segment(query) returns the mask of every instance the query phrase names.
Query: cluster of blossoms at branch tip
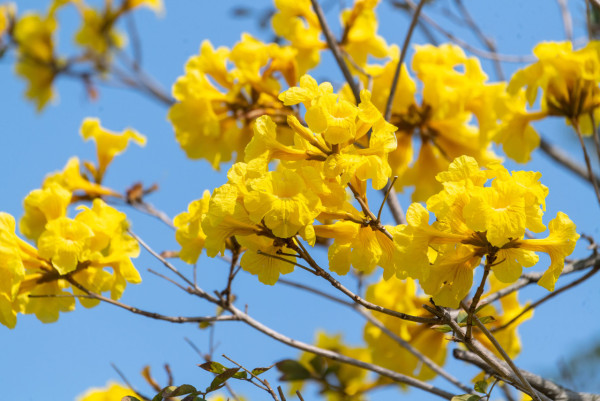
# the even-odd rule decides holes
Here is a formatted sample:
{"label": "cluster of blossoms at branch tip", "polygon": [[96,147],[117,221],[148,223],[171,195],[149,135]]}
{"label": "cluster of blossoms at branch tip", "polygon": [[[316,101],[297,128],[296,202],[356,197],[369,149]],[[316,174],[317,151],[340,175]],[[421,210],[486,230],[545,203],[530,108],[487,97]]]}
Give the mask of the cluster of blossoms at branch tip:
{"label": "cluster of blossoms at branch tip", "polygon": [[[83,0],[53,0],[45,14],[35,13],[27,13],[23,15],[17,15],[16,5],[12,3],[0,4],[0,48],[3,54],[9,46],[14,46],[17,59],[15,66],[16,73],[26,80],[28,84],[25,96],[36,104],[37,110],[41,111],[55,96],[53,83],[60,74],[82,77],[91,97],[95,97],[95,92],[89,79],[96,74],[102,79],[111,68],[111,64],[114,53],[122,50],[126,44],[126,36],[116,28],[120,18],[140,7],[147,7],[159,14],[163,9],[162,0],[124,0],[117,2],[106,0],[100,9],[88,4]],[[75,6],[81,18],[81,24],[74,36],[74,42],[83,53],[77,56],[65,57],[57,54],[56,37],[59,25],[58,14],[62,8],[69,5]]]}
{"label": "cluster of blossoms at branch tip", "polygon": [[[115,191],[100,185],[107,167],[115,156],[125,150],[131,139],[143,145],[145,138],[133,130],[126,130],[122,133],[113,133],[101,127],[97,119],[87,119],[82,123],[81,132],[84,139],[93,139],[97,146],[98,164],[84,162],[87,173],[81,171],[79,159],[73,158],[69,160],[63,171],[49,175],[44,181],[42,187],[29,193],[24,201],[25,212],[19,223],[20,231],[33,245],[16,235],[16,220],[7,213],[0,212],[0,274],[2,278],[0,290],[0,323],[12,328],[16,326],[17,313],[34,314],[43,322],[52,322],[58,319],[59,313],[74,310],[75,300],[71,295],[85,295],[83,288],[98,294],[109,292],[112,299],[119,299],[128,283],[141,283],[141,277],[130,259],[139,255],[139,246],[136,240],[128,234],[128,224],[125,214],[108,205],[101,197],[120,197]],[[78,206],[76,215],[73,219],[67,216],[68,206],[80,200],[93,200],[91,207]],[[85,307],[93,307],[99,303],[98,299],[80,298],[80,303]]]}
{"label": "cluster of blossoms at branch tip", "polygon": [[[437,220],[431,225],[429,211],[416,202],[408,209],[406,226],[378,226],[364,209],[358,210],[351,203],[346,187],[352,188],[355,196],[366,200],[366,184],[369,179],[375,189],[382,189],[392,172],[386,157],[395,149],[395,127],[385,121],[371,100],[371,93],[363,89],[358,107],[334,93],[330,83],[319,84],[307,74],[300,79],[300,84],[278,95],[285,105],[304,104],[306,126],[291,114],[287,119],[294,136],[289,143],[281,142],[277,134],[277,126],[267,115],[258,118],[254,127],[254,136],[245,149],[245,163],[235,163],[228,173],[228,183],[190,205],[189,211],[175,218],[184,261],[194,263],[204,247],[210,257],[228,249],[246,250],[241,259],[241,267],[258,276],[262,283],[275,284],[279,275],[292,272],[298,251],[299,237],[312,246],[318,237],[334,239],[328,250],[329,270],[345,275],[352,267],[364,273],[372,273],[377,265],[382,267],[385,280],[393,276],[418,279],[423,290],[441,305],[455,307],[471,290],[474,269],[486,258],[486,264],[501,282],[510,283],[516,281],[523,267],[533,266],[538,260],[537,252],[545,252],[551,257],[551,265],[538,283],[551,291],[563,268],[564,258],[573,251],[578,235],[572,222],[561,212],[549,223],[550,235],[545,239],[523,239],[526,229],[538,233],[547,229],[542,222],[547,188],[540,183],[541,173],[519,171],[510,173],[498,163],[491,163],[482,171],[474,158],[462,156],[454,160],[447,171],[439,173],[436,178],[444,188],[427,200],[427,208],[435,214]],[[280,162],[274,171],[269,171],[270,161],[276,159]]]}
{"label": "cluster of blossoms at branch tip", "polygon": [[[464,156],[451,163],[449,170],[436,176],[445,189],[427,199],[427,209],[418,203],[412,203],[407,212],[408,225],[402,227],[394,237],[398,259],[403,261],[396,273],[399,278],[411,277],[419,280],[421,287],[437,304],[457,308],[460,302],[470,291],[473,280],[473,270],[486,258],[485,264],[501,282],[512,283],[518,279],[524,267],[530,267],[536,264],[539,258],[536,252],[545,252],[551,257],[550,266],[537,284],[551,291],[564,267],[564,258],[572,253],[579,235],[573,222],[561,211],[548,225],[549,235],[544,239],[524,239],[525,231],[529,230],[535,233],[543,232],[547,227],[541,222],[548,189],[539,182],[540,173],[520,171],[510,173],[499,164],[490,164],[486,170],[481,170],[474,159]],[[436,221],[430,225],[430,211],[435,214]],[[492,178],[492,185],[484,186]]]}

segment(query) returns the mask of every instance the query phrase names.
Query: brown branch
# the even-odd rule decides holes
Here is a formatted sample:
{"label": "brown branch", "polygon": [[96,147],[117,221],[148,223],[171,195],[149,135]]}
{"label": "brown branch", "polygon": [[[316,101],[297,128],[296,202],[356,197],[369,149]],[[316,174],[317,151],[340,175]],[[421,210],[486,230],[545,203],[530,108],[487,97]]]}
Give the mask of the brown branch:
{"label": "brown branch", "polygon": [[483,293],[486,281],[488,276],[490,272],[491,266],[495,258],[491,258],[488,256],[485,263],[484,270],[480,284],[477,289],[467,311],[467,321],[466,338],[469,339],[471,338],[471,334],[473,319],[478,304]]}
{"label": "brown branch", "polygon": [[195,323],[204,322],[227,321],[235,321],[239,319],[232,315],[222,316],[191,317],[173,316],[168,316],[153,312],[146,311],[114,300],[93,292],[89,290],[74,280],[71,276],[68,275],[63,278],[75,287],[83,292],[87,295],[104,302],[108,303],[126,310],[132,313],[137,314],[154,319],[166,321],[173,323]]}
{"label": "brown branch", "polygon": [[592,183],[595,179],[596,185],[600,185],[600,178],[594,174],[593,177],[591,177],[585,167],[582,166],[578,163],[572,159],[559,148],[551,144],[542,138],[541,137],[540,144],[540,148],[543,152],[561,165],[585,180]]}
{"label": "brown branch", "polygon": [[449,400],[455,395],[433,385],[379,366],[356,359],[347,356],[334,351],[321,348],[305,343],[296,340],[279,333],[255,320],[231,304],[228,309],[232,314],[250,326],[272,338],[280,342],[298,349],[336,361],[368,370],[398,382],[403,383]]}
{"label": "brown branch", "polygon": [[[532,56],[524,56],[508,55],[490,52],[475,47],[446,30],[425,13],[421,13],[421,18],[440,33],[451,41],[479,57],[494,60],[498,60],[503,62],[520,63],[527,63],[536,61],[536,58]],[[414,10],[418,6],[411,0],[406,0],[406,3]]]}
{"label": "brown branch", "polygon": [[564,286],[559,288],[535,302],[531,304],[526,307],[518,314],[509,321],[503,325],[495,328],[490,331],[495,332],[502,330],[506,328],[518,320],[522,316],[530,310],[535,308],[546,301],[569,289],[574,287],[583,282],[592,276],[600,270],[600,265],[597,265],[591,270],[586,274],[578,279]]}
{"label": "brown branch", "polygon": [[405,320],[420,323],[431,324],[435,324],[439,323],[439,320],[435,318],[427,318],[410,315],[385,308],[367,301],[351,291],[334,278],[326,271],[320,267],[302,246],[299,240],[298,243],[299,247],[294,244],[290,245],[303,257],[316,272],[314,274],[324,278],[326,280],[334,287],[350,298],[356,303],[370,310],[382,313]]}
{"label": "brown branch", "polygon": [[[494,54],[498,54],[497,49],[494,43],[481,29],[465,6],[462,0],[455,0],[455,4],[456,4],[464,20],[472,31],[480,41],[488,50]],[[492,59],[493,63],[496,73],[497,78],[501,81],[505,81],[505,77],[500,60],[497,58]]]}
{"label": "brown branch", "polygon": [[587,175],[589,180],[592,184],[599,203],[600,205],[600,186],[596,180],[595,180],[590,158],[585,145],[579,124],[578,120],[574,118],[570,120],[579,140],[583,153],[587,170]]}
{"label": "brown branch", "polygon": [[[536,391],[532,387],[530,383],[524,378],[520,371],[506,352],[493,335],[478,318],[477,316],[473,316],[474,323],[488,339],[500,354],[505,361],[516,375],[523,386],[528,390],[528,394],[536,401],[541,401]],[[465,311],[469,310],[463,302],[461,302],[461,306]]]}
{"label": "brown branch", "polygon": [[[600,395],[596,394],[582,393],[578,393],[560,386],[553,382],[530,372],[520,369],[521,373],[534,388],[552,400],[559,401],[600,401]],[[495,374],[486,363],[478,357],[475,353],[458,349],[453,349],[453,356],[458,359],[475,365],[490,374]]]}

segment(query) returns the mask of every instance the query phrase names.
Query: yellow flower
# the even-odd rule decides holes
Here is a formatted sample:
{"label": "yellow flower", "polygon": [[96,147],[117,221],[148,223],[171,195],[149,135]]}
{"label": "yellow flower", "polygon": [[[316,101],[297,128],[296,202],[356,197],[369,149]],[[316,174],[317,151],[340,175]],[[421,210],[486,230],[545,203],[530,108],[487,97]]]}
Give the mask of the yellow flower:
{"label": "yellow flower", "polygon": [[[269,285],[274,285],[277,281],[280,274],[286,274],[291,273],[294,269],[295,257],[287,255],[294,251],[284,246],[276,245],[272,239],[261,236],[253,235],[249,235],[237,238],[240,244],[247,249],[240,260],[240,266],[245,270],[254,275],[257,275],[260,282]],[[279,258],[269,257],[273,254]]]}
{"label": "yellow flower", "polygon": [[257,224],[263,222],[273,233],[277,238],[288,238],[296,235],[301,228],[312,223],[314,219],[320,212],[321,207],[319,198],[314,194],[306,189],[306,183],[292,170],[282,168],[277,171],[268,172],[265,176],[255,180],[249,184],[249,192],[244,197],[244,206],[248,211],[250,220]]}
{"label": "yellow flower", "polygon": [[[456,308],[461,300],[470,292],[474,271],[483,256],[500,281],[510,283],[518,280],[523,267],[531,267],[537,263],[538,257],[535,252],[547,252],[551,258],[551,264],[539,284],[552,291],[564,264],[564,258],[572,252],[579,236],[575,231],[575,225],[562,212],[550,224],[550,234],[548,238],[539,240],[523,240],[526,229],[536,232],[545,231],[542,216],[548,191],[539,181],[541,174],[533,172],[509,172],[498,164],[491,164],[488,170],[481,170],[474,159],[463,156],[450,163],[449,171],[438,174],[436,178],[443,184],[444,189],[427,200],[427,208],[435,213],[436,221],[429,225],[429,211],[419,204],[412,204],[407,211],[408,225],[399,228],[394,237],[397,247],[397,259],[402,260],[403,264],[398,264],[396,273],[399,278],[410,277],[418,279],[425,292],[441,305]],[[489,178],[494,179],[489,187],[484,185]]]}
{"label": "yellow flower", "polygon": [[132,9],[138,7],[147,7],[151,9],[158,14],[164,12],[164,5],[162,0],[125,0],[125,4],[124,7],[128,9]]}
{"label": "yellow flower", "polygon": [[32,240],[36,241],[44,230],[47,222],[66,215],[66,210],[71,200],[71,192],[56,183],[51,183],[43,189],[37,189],[29,193],[24,201],[24,205],[25,213],[21,219],[19,225],[21,233],[26,237]]}
{"label": "yellow flower", "polygon": [[271,24],[274,32],[285,39],[290,42],[292,48],[297,50],[298,67],[300,76],[310,69],[314,68],[320,62],[320,50],[327,46],[320,40],[321,28],[318,19],[312,8],[310,0],[274,0],[276,11],[271,20]]}
{"label": "yellow flower", "polygon": [[133,396],[138,396],[132,389],[117,383],[110,382],[103,388],[93,388],[88,390],[83,394],[77,397],[77,401],[115,401],[120,400],[124,397],[128,395]]}
{"label": "yellow flower", "polygon": [[[65,290],[69,285],[65,280],[55,280],[48,282],[35,284],[31,291],[24,293],[20,296],[22,304],[20,312],[27,314],[35,314],[38,319],[44,323],[51,323],[58,320],[60,312],[68,312],[75,309],[75,299],[71,296],[72,294]],[[32,295],[42,295],[46,296],[56,295],[56,297],[49,297],[39,298],[29,297],[30,293]],[[37,281],[40,276],[34,275],[33,280]],[[29,277],[26,276],[24,284]]]}
{"label": "yellow flower", "polygon": [[80,167],[80,160],[76,157],[72,157],[68,161],[62,171],[54,173],[46,177],[43,184],[44,189],[53,183],[57,184],[73,193],[77,191],[82,191],[84,196],[95,197],[104,195],[109,196],[120,196],[119,194],[111,189],[90,181],[82,175]]}
{"label": "yellow flower", "polygon": [[538,44],[534,49],[533,53],[538,58],[537,62],[518,71],[512,77],[507,89],[510,94],[516,94],[521,88],[526,87],[526,96],[530,107],[535,102],[540,88],[543,92],[541,103],[542,112],[552,115],[565,117],[569,123],[581,120],[584,134],[588,135],[592,133],[590,113],[595,115],[599,113],[600,99],[600,89],[597,85],[600,81],[600,42],[591,41],[582,49],[573,51],[571,42],[546,42]]}
{"label": "yellow flower", "polygon": [[52,14],[44,18],[36,14],[29,14],[18,19],[15,25],[13,35],[18,47],[19,58],[15,66],[16,73],[28,81],[28,86],[25,94],[27,98],[34,101],[38,111],[42,110],[47,103],[53,98],[53,91],[52,84],[61,67],[62,62],[55,58],[54,49],[53,34],[57,27],[57,23]]}
{"label": "yellow flower", "polygon": [[[348,221],[339,221],[333,224],[314,226],[316,235],[325,238],[333,238],[334,242],[328,248],[329,269],[341,275],[347,274],[352,266],[359,271],[367,274],[372,273],[376,266],[384,267],[384,277],[387,279],[395,273],[394,256],[394,243],[381,232],[368,226],[364,226]],[[395,228],[387,225],[385,229],[395,234]]]}
{"label": "yellow flower", "polygon": [[74,270],[78,267],[78,263],[84,261],[89,249],[89,243],[94,233],[87,225],[81,222],[64,217],[60,217],[49,222],[46,226],[46,230],[42,233],[38,239],[38,252],[40,256],[51,261],[54,268],[62,275],[66,274]]}
{"label": "yellow flower", "polygon": [[556,218],[551,221],[548,225],[549,233],[548,237],[544,239],[527,239],[519,241],[517,245],[526,250],[547,253],[551,259],[549,267],[537,284],[552,292],[556,282],[564,267],[564,259],[573,252],[577,241],[580,236],[576,231],[576,226],[564,213],[558,212]]}
{"label": "yellow flower", "polygon": [[86,140],[93,139],[96,143],[98,163],[98,169],[96,173],[96,181],[100,183],[107,168],[115,156],[125,151],[128,146],[130,141],[135,141],[139,146],[144,146],[146,142],[146,138],[134,130],[129,128],[120,133],[114,133],[100,126],[100,120],[93,118],[86,118],[83,122],[80,130],[82,137]]}
{"label": "yellow flower", "polygon": [[388,57],[388,47],[384,38],[377,34],[378,23],[376,14],[374,9],[380,1],[366,0],[359,0],[354,2],[354,7],[343,11],[341,15],[342,24],[344,27],[344,33],[341,41],[341,45],[346,52],[351,56],[355,63],[362,67],[366,64],[369,55],[379,58]]}
{"label": "yellow flower", "polygon": [[176,240],[181,245],[181,249],[179,253],[179,258],[185,262],[191,264],[196,263],[203,249],[206,238],[201,226],[202,219],[208,210],[210,197],[211,195],[209,191],[205,190],[201,199],[196,200],[189,204],[187,212],[183,212],[176,216],[173,221],[176,228]]}
{"label": "yellow flower", "polygon": [[76,2],[82,17],[81,26],[74,37],[75,43],[93,52],[103,55],[111,50],[117,50],[123,48],[126,43],[126,37],[115,29],[115,24],[120,14],[108,8],[104,10],[97,10],[82,3]]}

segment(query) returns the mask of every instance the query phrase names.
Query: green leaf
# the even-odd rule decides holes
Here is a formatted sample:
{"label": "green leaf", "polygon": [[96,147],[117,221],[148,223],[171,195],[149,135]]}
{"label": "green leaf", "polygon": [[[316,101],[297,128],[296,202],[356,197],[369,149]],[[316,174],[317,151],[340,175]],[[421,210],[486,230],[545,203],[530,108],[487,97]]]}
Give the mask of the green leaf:
{"label": "green leaf", "polygon": [[247,380],[248,379],[246,371],[242,371],[237,373],[232,376],[234,379],[245,380]]}
{"label": "green leaf", "polygon": [[324,372],[326,368],[325,359],[320,356],[314,356],[309,362],[309,363],[313,369],[317,374],[321,376]]}
{"label": "green leaf", "polygon": [[488,384],[486,380],[482,380],[476,382],[474,387],[475,391],[482,393],[487,393],[487,388]]}
{"label": "green leaf", "polygon": [[206,401],[206,399],[202,396],[198,396],[191,394],[180,400],[183,401]]}
{"label": "green leaf", "polygon": [[196,393],[197,391],[195,387],[190,385],[185,384],[178,387],[172,386],[166,388],[162,390],[162,396],[165,398],[189,394],[192,393]]}
{"label": "green leaf", "polygon": [[272,365],[268,367],[261,367],[255,368],[252,370],[252,374],[256,376],[257,376],[271,369],[271,368],[276,365]]}
{"label": "green leaf", "polygon": [[296,361],[291,359],[287,359],[276,363],[276,368],[283,374],[278,380],[284,381],[288,381],[305,380],[311,377],[310,373],[303,365]]}
{"label": "green leaf", "polygon": [[140,401],[139,399],[133,396],[126,396],[122,398],[121,401]]}
{"label": "green leaf", "polygon": [[234,368],[230,368],[219,374],[215,377],[211,383],[211,384],[206,390],[206,392],[213,391],[222,387],[226,381],[235,375],[240,369],[241,368],[238,367]]}
{"label": "green leaf", "polygon": [[452,331],[452,328],[448,325],[440,325],[438,326],[433,326],[434,329],[439,332],[443,333],[447,333]]}
{"label": "green leaf", "polygon": [[216,374],[220,374],[227,370],[227,368],[219,363],[213,361],[209,361],[197,366],[199,366],[203,369]]}
{"label": "green leaf", "polygon": [[465,395],[460,395],[452,397],[451,401],[477,401],[481,399],[481,397],[477,395],[467,394],[463,394]]}
{"label": "green leaf", "polygon": [[485,317],[480,317],[479,319],[482,324],[486,324],[489,323],[494,322],[497,320],[492,316],[483,316]]}
{"label": "green leaf", "polygon": [[462,311],[458,312],[457,321],[460,325],[460,323],[466,323],[466,322],[468,315],[466,312]]}

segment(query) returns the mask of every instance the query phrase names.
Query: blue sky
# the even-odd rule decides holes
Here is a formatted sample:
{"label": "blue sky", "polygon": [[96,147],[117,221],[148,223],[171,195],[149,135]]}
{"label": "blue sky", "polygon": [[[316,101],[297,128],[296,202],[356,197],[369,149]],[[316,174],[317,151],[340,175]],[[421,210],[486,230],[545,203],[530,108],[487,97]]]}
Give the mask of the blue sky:
{"label": "blue sky", "polygon": [[[83,142],[78,135],[80,123],[87,116],[99,117],[105,127],[119,131],[130,125],[149,138],[145,149],[134,146],[112,163],[105,184],[122,192],[135,181],[158,184],[161,190],[147,199],[171,217],[186,209],[189,202],[225,182],[224,172],[213,172],[207,162],[187,160],[175,141],[164,105],[131,91],[100,86],[100,99],[89,102],[80,83],[62,79],[55,85],[60,99],[40,113],[23,100],[24,82],[13,74],[10,58],[0,60],[0,79],[3,95],[0,105],[0,209],[19,218],[22,214],[22,199],[32,190],[40,186],[45,174],[61,169],[71,155],[94,161],[94,146]],[[146,319],[104,304],[89,310],[78,305],[76,311],[62,315],[57,323],[43,324],[33,316],[20,316],[14,331],[0,325],[0,341],[3,349],[0,366],[0,383],[5,400],[72,400],[91,386],[103,386],[108,380],[119,378],[109,364],[113,361],[135,385],[148,394],[138,371],[150,364],[159,381],[166,379],[161,365],[170,363],[177,382],[206,386],[212,377],[195,366],[202,361],[183,339],[188,336],[203,352],[208,352],[208,333],[190,325],[177,325]],[[166,15],[160,19],[145,9],[134,15],[142,38],[144,67],[167,91],[182,71],[186,59],[197,52],[202,40],[208,38],[216,45],[232,46],[244,31],[268,38],[251,19],[234,19],[229,12],[234,6],[248,4],[265,9],[271,2],[179,0],[166,2]],[[520,367],[542,373],[552,372],[554,363],[593,339],[600,333],[600,321],[588,318],[600,302],[596,278],[537,310],[535,318],[520,327],[523,351],[517,361]],[[279,331],[310,343],[317,328],[332,332],[343,332],[348,343],[359,344],[362,336],[362,319],[321,299],[280,285],[266,287],[249,274],[241,274],[235,285],[242,306],[248,303],[250,314]],[[499,2],[465,1],[478,23],[496,39],[501,54],[528,54],[538,41],[565,39],[557,3],[540,0]],[[599,238],[600,212],[589,187],[576,177],[555,167],[539,150],[526,168],[507,162],[507,168],[543,171],[542,182],[550,188],[545,223],[560,210],[568,214],[581,231]],[[215,308],[180,292],[170,284],[146,272],[147,268],[164,272],[158,262],[144,253],[136,262],[145,282],[127,288],[122,302],[169,315],[213,315]],[[217,361],[223,353],[249,367],[266,366],[281,359],[298,356],[298,352],[238,323],[225,322],[215,327]],[[172,231],[156,220],[127,209],[134,230],[158,251],[178,249]],[[559,119],[538,126],[545,137],[581,159],[574,134]],[[407,18],[382,5],[380,33],[391,43],[401,44],[407,28]],[[201,286],[208,289],[223,287],[228,265],[202,257],[198,266]],[[72,11],[61,11],[60,50],[72,51],[70,35],[78,24]],[[471,34],[442,16],[443,7],[451,2],[441,1],[426,11],[471,43],[482,47]],[[571,2],[577,37],[583,37],[583,2]],[[329,59],[316,76],[340,83],[343,78]],[[17,1],[20,10],[47,8],[48,1]],[[521,300],[535,300],[546,294],[542,288],[530,288],[521,295]],[[236,389],[254,399],[268,398],[244,383]],[[449,370],[463,372],[465,379],[475,371],[449,360]],[[315,279],[298,270],[290,278],[315,285]],[[414,390],[405,398],[435,399]],[[425,43],[424,37],[417,32],[413,43]],[[507,63],[505,71],[509,74],[519,65]],[[484,62],[484,69],[495,79],[489,62]],[[335,22],[336,5],[327,16]],[[576,256],[585,255],[584,246],[578,246]],[[380,400],[391,396],[389,391],[378,394]],[[178,264],[182,271],[190,271],[189,266]],[[407,208],[409,199],[401,197],[402,204]],[[276,373],[267,378],[275,384]]]}

